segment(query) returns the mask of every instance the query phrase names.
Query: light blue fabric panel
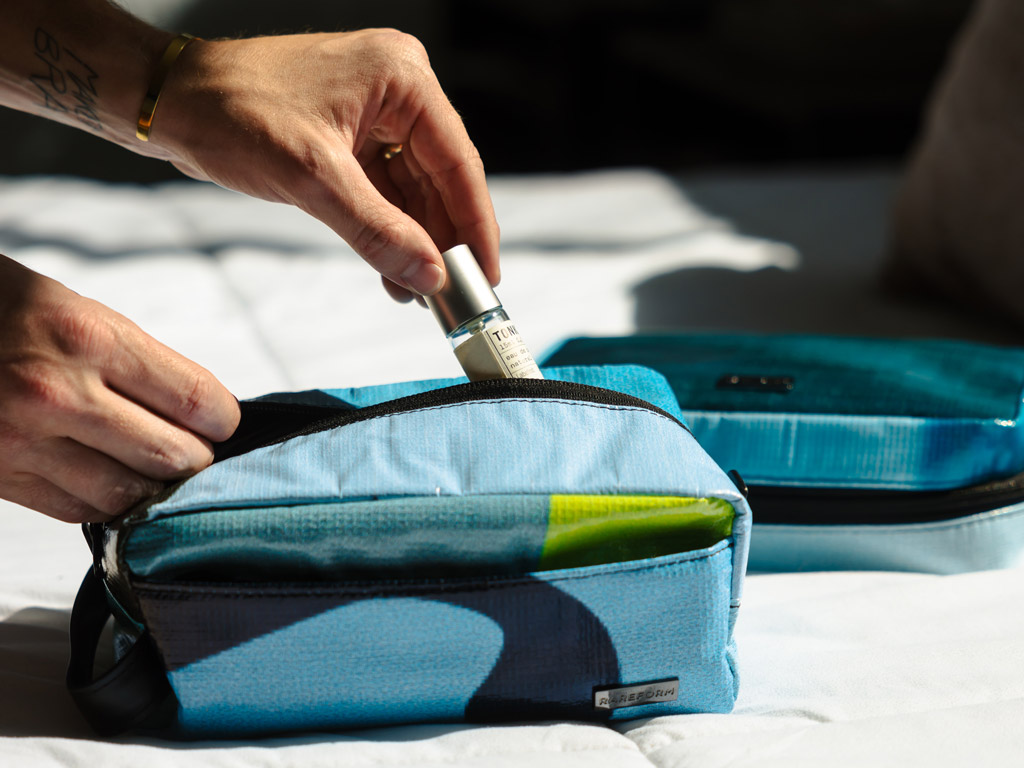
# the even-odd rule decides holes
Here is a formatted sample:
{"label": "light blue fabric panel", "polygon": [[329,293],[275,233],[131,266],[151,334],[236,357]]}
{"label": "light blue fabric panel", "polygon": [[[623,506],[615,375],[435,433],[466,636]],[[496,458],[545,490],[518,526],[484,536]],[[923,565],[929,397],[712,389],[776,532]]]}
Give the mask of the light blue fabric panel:
{"label": "light blue fabric panel", "polygon": [[480,613],[448,604],[413,598],[386,598],[361,601],[323,613],[170,673],[169,677],[179,700],[179,723],[191,735],[228,733],[241,734],[290,730],[385,724],[394,722],[453,721],[463,718],[466,703],[489,674],[501,650],[504,636],[499,625]]}
{"label": "light blue fabric panel", "polygon": [[300,437],[225,460],[182,483],[167,499],[156,502],[146,511],[149,521],[188,510],[281,506],[404,497],[574,493],[579,494],[659,494],[719,498],[731,502],[736,511],[734,599],[739,600],[745,562],[748,507],[732,482],[687,432],[669,418],[643,408],[558,400],[539,399],[530,401],[483,400],[390,415]]}
{"label": "light blue fabric panel", "polygon": [[[450,406],[444,419],[438,419],[436,409],[400,413],[294,439],[222,461],[181,484],[168,499],[153,504],[147,511],[149,520],[190,510],[322,503],[387,497],[573,493],[681,495],[718,498],[731,502],[737,513],[738,534],[746,533],[747,504],[730,479],[679,424],[646,409],[554,400],[516,401],[489,400]],[[737,543],[733,598],[739,601],[746,553],[746,539],[734,534]]]}
{"label": "light blue fabric panel", "polygon": [[763,571],[889,570],[947,574],[1024,566],[1024,503],[952,520],[900,525],[756,525],[750,542],[750,569]]}
{"label": "light blue fabric panel", "polygon": [[[599,365],[543,368],[545,379],[572,382],[612,390],[642,399],[683,420],[675,394],[665,377],[652,369],[634,365]],[[465,377],[414,381],[355,388],[326,389],[322,391],[357,407],[363,407],[467,382]]]}
{"label": "light blue fabric panel", "polygon": [[942,419],[778,413],[750,413],[685,411],[688,423],[705,450],[726,469],[737,469],[749,485],[885,489],[896,490],[940,490],[966,486],[1015,473],[1024,447],[1024,430],[1011,420]]}
{"label": "light blue fabric panel", "polygon": [[733,647],[729,643],[730,633],[729,606],[732,588],[732,554],[724,541],[710,548],[659,564],[658,559],[626,564],[609,572],[601,580],[582,578],[584,568],[539,575],[587,605],[606,627],[619,654],[619,673],[623,685],[636,684],[671,676],[679,676],[679,701],[674,704],[651,704],[614,710],[614,719],[654,716],[672,711],[731,712],[738,687]]}
{"label": "light blue fabric panel", "polygon": [[516,401],[488,400],[448,406],[445,418],[438,418],[437,409],[407,412],[351,424],[339,429],[300,437],[219,462],[183,483],[168,498],[149,507],[149,518],[205,508],[261,506],[367,499],[383,496],[451,496],[489,494],[657,494],[720,498],[731,502],[741,498],[731,481],[697,444],[691,435],[669,419],[646,409],[554,400]]}

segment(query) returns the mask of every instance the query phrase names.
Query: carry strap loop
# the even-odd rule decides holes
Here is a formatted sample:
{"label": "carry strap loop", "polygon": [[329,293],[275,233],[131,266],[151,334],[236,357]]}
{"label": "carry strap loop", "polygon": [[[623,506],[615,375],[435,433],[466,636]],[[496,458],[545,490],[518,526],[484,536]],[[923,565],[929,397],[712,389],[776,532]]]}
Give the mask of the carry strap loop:
{"label": "carry strap loop", "polygon": [[105,586],[91,568],[80,586],[72,613],[70,627],[71,652],[66,682],[69,691],[79,709],[92,728],[101,736],[113,736],[133,729],[157,727],[156,719],[161,715],[164,705],[173,695],[157,653],[148,632],[144,632],[125,655],[108,671],[97,679],[93,679],[94,661],[103,629],[112,614],[106,596]]}

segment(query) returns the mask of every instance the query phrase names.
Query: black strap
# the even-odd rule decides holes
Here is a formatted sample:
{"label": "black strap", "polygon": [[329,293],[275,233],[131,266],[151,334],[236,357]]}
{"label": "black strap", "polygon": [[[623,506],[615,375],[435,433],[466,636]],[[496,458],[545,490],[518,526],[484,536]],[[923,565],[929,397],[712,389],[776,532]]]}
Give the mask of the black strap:
{"label": "black strap", "polygon": [[111,614],[103,584],[91,568],[80,586],[72,612],[70,628],[71,651],[66,684],[76,704],[92,728],[101,736],[112,736],[130,730],[160,727],[168,702],[174,698],[157,653],[148,632],[144,632],[126,654],[108,672],[93,680],[93,666],[102,631]]}

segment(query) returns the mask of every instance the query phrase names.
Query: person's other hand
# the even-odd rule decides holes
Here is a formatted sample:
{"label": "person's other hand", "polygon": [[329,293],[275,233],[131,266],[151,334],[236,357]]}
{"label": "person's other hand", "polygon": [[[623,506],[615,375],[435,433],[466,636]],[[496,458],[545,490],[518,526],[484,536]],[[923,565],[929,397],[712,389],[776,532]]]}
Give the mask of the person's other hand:
{"label": "person's other hand", "polygon": [[212,462],[212,442],[231,436],[240,418],[238,402],[210,373],[152,339],[127,319],[99,303],[82,297],[54,281],[0,256],[0,497],[68,522],[98,522],[111,519],[162,488],[163,482],[189,476]]}
{"label": "person's other hand", "polygon": [[[409,290],[427,295],[442,287],[443,276],[439,252],[459,243],[470,245],[492,283],[498,282],[498,231],[480,158],[460,119],[443,92],[417,39],[396,31],[372,29],[346,33],[302,35],[191,43],[175,64],[164,86],[149,142],[188,175],[265,199],[294,204],[330,226],[385,278],[385,285],[394,298],[409,299]],[[385,146],[400,143],[404,149],[390,160],[384,158]]]}

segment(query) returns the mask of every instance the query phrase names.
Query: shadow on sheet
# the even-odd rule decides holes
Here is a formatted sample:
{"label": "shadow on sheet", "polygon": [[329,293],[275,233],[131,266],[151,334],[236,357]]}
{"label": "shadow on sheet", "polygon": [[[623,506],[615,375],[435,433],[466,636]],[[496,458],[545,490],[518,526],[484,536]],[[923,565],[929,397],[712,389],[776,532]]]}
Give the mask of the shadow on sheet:
{"label": "shadow on sheet", "polygon": [[21,609],[0,622],[0,648],[4,649],[0,659],[0,736],[57,736],[65,738],[94,738],[77,710],[65,687],[70,611],[38,607]]}
{"label": "shadow on sheet", "polygon": [[999,344],[1020,344],[1022,333],[999,318],[972,312],[928,295],[897,295],[885,289],[881,277],[885,258],[887,213],[899,179],[889,171],[857,173],[836,178],[809,172],[788,175],[717,175],[676,180],[683,195],[703,212],[728,222],[733,232],[761,240],[783,243],[793,248],[800,257],[792,269],[770,267],[749,271],[710,267],[687,267],[648,278],[634,287],[637,331],[664,330],[814,333],[820,334],[959,338]]}

